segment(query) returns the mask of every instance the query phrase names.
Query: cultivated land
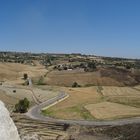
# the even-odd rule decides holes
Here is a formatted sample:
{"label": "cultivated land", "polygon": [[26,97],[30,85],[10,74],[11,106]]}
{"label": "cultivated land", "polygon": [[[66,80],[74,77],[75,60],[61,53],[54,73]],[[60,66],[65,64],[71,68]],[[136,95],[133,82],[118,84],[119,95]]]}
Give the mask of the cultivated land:
{"label": "cultivated land", "polygon": [[122,105],[117,103],[106,102],[103,102],[95,104],[90,104],[84,107],[97,119],[106,119],[119,118],[126,117],[130,116],[128,117],[139,116],[140,114],[140,109],[135,107],[131,107],[126,105]]}
{"label": "cultivated land", "polygon": [[101,101],[101,97],[99,93],[97,92],[97,88],[95,87],[89,87],[87,88],[75,88],[77,89],[69,88],[62,88],[63,90],[64,91],[69,94],[69,98],[68,98],[65,100],[52,107],[51,108],[46,110],[46,112],[44,111],[45,114],[55,117],[59,118],[68,119],[93,119],[93,118],[90,114],[84,107],[87,104],[92,103],[96,103]]}
{"label": "cultivated land", "polygon": [[[138,91],[132,88],[128,87],[115,87],[109,86],[101,87],[93,86],[95,87],[77,88],[66,88],[62,90],[65,90],[68,94],[69,92],[70,97],[64,101],[46,110],[46,113],[44,110],[44,113],[53,117],[59,118],[70,119],[100,119],[98,120],[107,119],[113,119],[129,117],[136,116],[140,115],[139,113],[140,109],[140,91]],[[90,109],[88,109],[88,106],[90,106]],[[106,113],[108,115],[105,115],[105,111]],[[95,115],[97,114],[95,113],[99,114],[101,115]],[[110,107],[108,106],[112,106],[112,108]],[[99,107],[101,108],[99,111]],[[93,110],[93,111],[90,110],[94,109]]]}
{"label": "cultivated land", "polygon": [[140,108],[140,91],[133,87],[102,87],[102,93],[104,97],[107,101],[114,102],[122,104],[131,106]]}
{"label": "cultivated land", "polygon": [[[82,139],[86,138],[93,139],[100,139],[109,140],[114,138],[123,140],[135,138],[139,138],[137,130],[139,130],[138,117],[134,122],[136,124],[127,125],[128,123],[133,121],[126,119],[122,121],[114,123],[114,119],[126,118],[140,116],[140,65],[139,60],[132,60],[113,58],[99,58],[90,56],[83,56],[78,54],[74,55],[64,55],[28,54],[11,54],[5,55],[5,52],[0,58],[0,85],[0,98],[6,105],[10,111],[13,118],[20,132],[21,137],[27,136],[28,138],[32,135],[36,138],[44,140],[51,138],[52,139],[73,139],[78,138]],[[29,118],[24,114],[13,113],[14,105],[21,99],[27,97],[31,104],[30,108],[40,105],[57,97],[64,92],[70,95],[69,97],[53,106],[43,111],[42,114],[55,118],[64,119],[71,119],[72,122],[79,122],[76,120],[86,120],[85,125],[91,124],[88,120],[94,120],[95,125],[97,121],[104,120],[112,120],[108,127],[105,123],[99,122],[99,127],[91,126],[83,126],[66,124],[66,121],[59,123],[56,120],[52,121],[44,117],[47,122],[36,120]],[[23,73],[27,73],[33,82],[32,86],[22,85],[26,82],[23,78]],[[78,83],[78,87],[72,88],[74,82]],[[37,115],[41,110],[36,110]],[[14,63],[18,61],[18,63]]]}

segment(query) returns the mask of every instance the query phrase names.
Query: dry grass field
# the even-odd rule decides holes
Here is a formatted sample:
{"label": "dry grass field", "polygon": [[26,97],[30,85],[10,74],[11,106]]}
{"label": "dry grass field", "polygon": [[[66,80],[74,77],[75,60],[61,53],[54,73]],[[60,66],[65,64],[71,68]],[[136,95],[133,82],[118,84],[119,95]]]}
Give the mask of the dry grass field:
{"label": "dry grass field", "polygon": [[39,65],[35,66],[31,66],[22,64],[14,63],[0,63],[0,81],[6,81],[6,82],[10,81],[10,83],[12,82],[17,84],[18,83],[23,83],[23,82],[22,78],[24,73],[27,73],[29,77],[37,77],[42,75],[46,73],[47,71],[43,66]]}
{"label": "dry grass field", "polygon": [[101,96],[97,91],[97,87],[90,87],[86,88],[63,88],[61,89],[69,94],[69,98],[50,108],[46,110],[45,114],[58,118],[69,119],[93,119],[93,118],[84,107],[84,106],[88,104],[100,102],[101,100]]}
{"label": "dry grass field", "polygon": [[1,90],[0,91],[0,100],[4,102],[5,104],[9,105],[13,105],[18,102],[18,99],[14,97],[12,97],[9,95],[7,95],[5,91]]}
{"label": "dry grass field", "polygon": [[140,85],[136,86],[134,88],[138,90],[140,90]]}
{"label": "dry grass field", "polygon": [[104,87],[106,86],[102,87],[103,88],[102,92],[104,96],[126,96],[124,97],[129,96],[140,96],[140,91],[138,91],[130,87],[116,87],[112,86],[106,87],[108,86]]}
{"label": "dry grass field", "polygon": [[[13,105],[19,101],[19,99],[26,97],[30,100],[32,105],[35,104],[35,98],[40,103],[45,101],[56,96],[59,91],[64,91],[69,94],[69,98],[68,98],[54,106],[44,111],[43,113],[49,115],[53,117],[65,119],[99,119],[86,107],[91,104],[96,105],[98,109],[98,104],[107,102],[107,107],[109,102],[115,108],[107,108],[112,112],[111,110],[115,109],[114,116],[109,116],[109,112],[107,118],[112,118],[130,115],[131,116],[138,115],[131,111],[131,107],[139,110],[140,106],[140,86],[130,87],[117,87],[123,85],[114,78],[102,76],[100,71],[89,72],[85,72],[82,70],[73,70],[71,71],[52,71],[47,74],[44,80],[47,84],[52,86],[34,86],[31,91],[29,88],[21,86],[11,87],[7,87],[1,86],[0,91],[0,99],[6,103],[6,104]],[[38,63],[36,63],[36,66],[32,66],[20,64],[12,63],[0,63],[0,81],[4,81],[10,85],[15,85],[20,84],[24,82],[22,79],[24,73],[26,73],[32,78],[40,77],[41,75],[45,75],[47,71],[45,68]],[[79,88],[75,88],[61,87],[62,86],[69,86],[71,87],[74,82],[79,82],[77,83],[84,87]],[[122,105],[124,109],[128,110],[125,115],[121,114],[122,113],[118,108]],[[88,87],[91,85],[98,85],[96,86]],[[13,91],[16,87],[16,92],[14,93]],[[58,87],[54,87],[54,85],[58,85]],[[103,84],[105,86],[99,86]],[[32,92],[32,91],[34,92],[34,97]],[[96,111],[96,106],[94,108]],[[108,86],[113,85],[115,86]],[[130,106],[130,111],[129,109]]]}
{"label": "dry grass field", "polygon": [[[35,87],[29,88],[31,87],[18,86],[14,87],[14,86],[9,87],[5,86],[0,86],[0,100],[2,100],[8,108],[11,112],[12,111],[15,105],[20,99],[24,99],[26,97],[30,102],[30,106],[32,106],[36,104],[36,103],[40,103],[50,99],[58,95],[59,91],[55,91],[51,90],[51,92],[49,89],[45,90]],[[17,92],[12,92],[15,90]]]}
{"label": "dry grass field", "polygon": [[[140,115],[139,113],[140,109],[140,91],[133,89],[135,88],[127,87],[122,87],[106,86],[100,87],[102,86],[93,86],[95,87],[77,88],[62,88],[60,89],[66,92],[70,95],[70,97],[54,106],[48,109],[44,112],[46,114],[57,118],[70,119],[112,119],[135,116]],[[108,115],[104,116],[104,112],[102,111],[102,110],[106,111]],[[96,115],[100,113],[98,112],[103,112],[99,115]],[[93,110],[91,114],[91,109],[93,109]],[[94,106],[93,108],[91,107]],[[110,107],[107,106],[112,106]],[[98,108],[100,107],[101,109]]]}
{"label": "dry grass field", "polygon": [[71,71],[53,71],[48,74],[45,80],[47,84],[51,85],[66,86],[73,86],[71,85],[75,82],[78,82],[81,86],[100,85],[104,85],[106,86],[113,85],[122,86],[120,85],[122,84],[117,81],[111,78],[107,77],[101,77],[100,72],[97,71],[93,72],[86,72],[78,70],[75,70]]}
{"label": "dry grass field", "polygon": [[97,119],[102,119],[100,120],[109,119],[119,118],[128,117],[136,116],[140,115],[140,109],[135,107],[131,107],[126,105],[122,105],[117,103],[106,102],[103,102],[95,104],[90,104],[84,107]]}
{"label": "dry grass field", "polygon": [[112,102],[123,104],[131,106],[140,108],[140,91],[135,89],[136,88],[128,87],[101,87],[103,88],[102,92],[106,100]]}

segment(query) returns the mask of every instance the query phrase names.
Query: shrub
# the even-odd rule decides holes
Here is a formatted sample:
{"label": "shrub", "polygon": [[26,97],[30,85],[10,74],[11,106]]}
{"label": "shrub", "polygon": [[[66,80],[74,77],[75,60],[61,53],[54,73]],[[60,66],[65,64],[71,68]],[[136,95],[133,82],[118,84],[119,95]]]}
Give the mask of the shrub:
{"label": "shrub", "polygon": [[75,81],[72,85],[73,89],[75,87],[82,87],[76,82]]}
{"label": "shrub", "polygon": [[24,80],[26,80],[28,78],[28,74],[26,73],[24,73],[23,78],[24,76]]}
{"label": "shrub", "polygon": [[95,62],[88,62],[88,67],[91,69],[96,69],[96,65]]}
{"label": "shrub", "polygon": [[23,98],[25,99],[19,100],[19,101],[15,106],[15,112],[23,113],[27,112],[30,104],[29,100],[27,98]]}

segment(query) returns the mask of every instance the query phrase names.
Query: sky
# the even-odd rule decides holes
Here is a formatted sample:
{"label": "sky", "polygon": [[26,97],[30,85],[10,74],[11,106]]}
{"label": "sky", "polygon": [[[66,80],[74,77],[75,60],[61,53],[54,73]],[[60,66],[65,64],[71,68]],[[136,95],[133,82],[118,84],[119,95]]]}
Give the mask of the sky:
{"label": "sky", "polygon": [[140,0],[0,0],[0,51],[20,51],[31,52],[60,53],[75,53],[90,54],[104,56],[124,57],[133,58],[140,58]]}

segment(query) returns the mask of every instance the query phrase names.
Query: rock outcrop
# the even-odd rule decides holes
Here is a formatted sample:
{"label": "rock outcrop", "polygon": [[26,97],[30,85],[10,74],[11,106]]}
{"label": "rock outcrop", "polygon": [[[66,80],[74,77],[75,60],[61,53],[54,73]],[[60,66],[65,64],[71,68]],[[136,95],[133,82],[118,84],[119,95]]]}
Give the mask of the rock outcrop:
{"label": "rock outcrop", "polygon": [[3,102],[0,101],[0,140],[20,140],[20,137],[19,137],[17,129],[13,121],[10,117],[9,111],[7,110]]}

